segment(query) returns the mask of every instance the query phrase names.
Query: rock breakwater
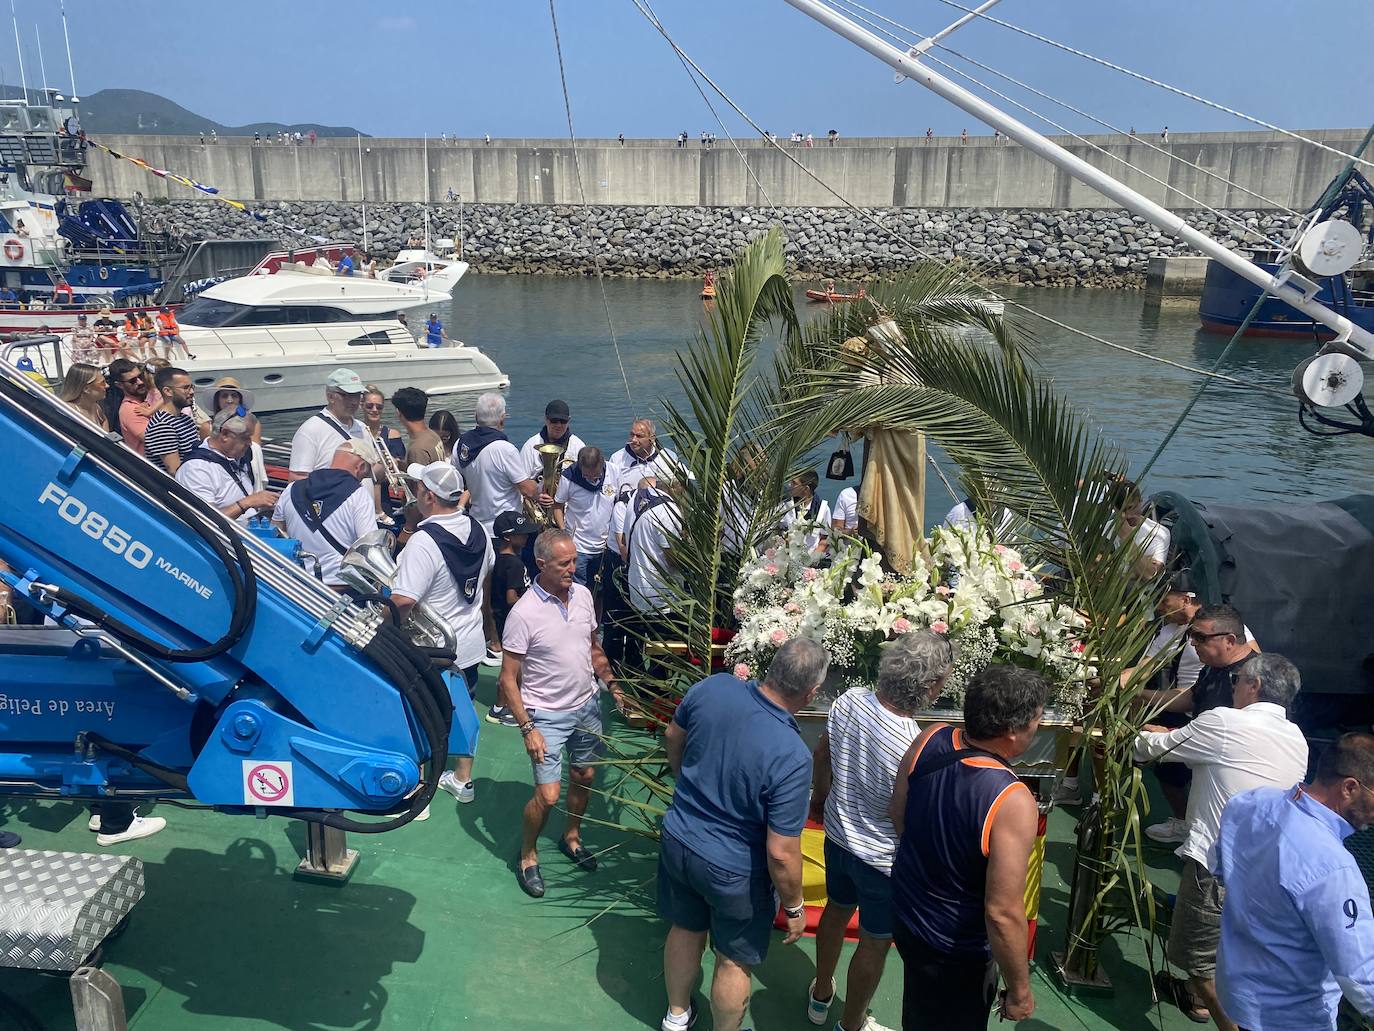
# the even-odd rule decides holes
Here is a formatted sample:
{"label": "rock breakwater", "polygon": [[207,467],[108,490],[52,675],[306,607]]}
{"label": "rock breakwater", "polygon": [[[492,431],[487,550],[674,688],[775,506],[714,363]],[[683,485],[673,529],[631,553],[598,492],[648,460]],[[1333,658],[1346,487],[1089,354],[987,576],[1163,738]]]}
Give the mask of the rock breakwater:
{"label": "rock breakwater", "polygon": [[[594,275],[598,263],[605,274],[630,277],[697,277],[725,266],[731,253],[775,223],[783,227],[790,267],[798,277],[863,278],[901,268],[925,255],[966,264],[980,279],[1048,286],[1141,287],[1150,257],[1189,254],[1189,249],[1139,218],[1118,210],[872,208],[862,213],[838,208],[731,208],[509,205],[464,206],[461,219],[465,257],[481,272]],[[276,234],[278,229],[215,202],[174,201],[147,205],[145,217],[189,238],[242,238]],[[283,202],[263,209],[282,222],[312,235],[361,242],[364,233],[360,206],[338,202]],[[1235,248],[1247,242],[1285,238],[1298,219],[1276,210],[1239,210],[1226,213],[1245,225],[1246,230],[1206,210],[1183,213],[1188,223]],[[413,204],[368,205],[368,246],[377,257],[388,258],[422,231],[423,207]],[[432,237],[459,237],[460,214],[457,205],[433,205],[430,210]],[[282,243],[300,245],[303,237],[282,231]]]}

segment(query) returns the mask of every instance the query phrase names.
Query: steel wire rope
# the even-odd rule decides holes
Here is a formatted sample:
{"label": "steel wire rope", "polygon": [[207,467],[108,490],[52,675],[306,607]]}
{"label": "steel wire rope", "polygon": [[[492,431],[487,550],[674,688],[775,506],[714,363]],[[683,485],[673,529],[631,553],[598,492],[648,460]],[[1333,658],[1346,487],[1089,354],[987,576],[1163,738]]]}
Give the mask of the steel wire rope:
{"label": "steel wire rope", "polygon": [[[1292,208],[1151,142],[1146,137],[1128,133],[1120,127],[996,68],[986,64],[943,43],[935,42],[935,47],[955,57],[990,73],[1035,95],[1146,147],[1172,161],[1186,166],[1210,178],[1223,183],[1263,202],[1273,208],[1296,216],[1301,213]],[[901,23],[852,0],[829,0],[832,6],[852,8],[865,12],[885,23],[923,39],[928,37],[919,30]],[[871,21],[861,18],[870,26],[894,39],[899,39],[895,34],[879,28]]]}
{"label": "steel wire rope", "polygon": [[953,0],[938,0],[943,4],[983,19],[1048,45],[1214,109],[1354,162],[1374,168],[1373,162],[1258,118],[1102,58],[1014,24],[965,6]]}
{"label": "steel wire rope", "polygon": [[[1209,385],[1208,380],[1203,380],[1174,423],[1144,465],[1136,479],[1140,482],[1152,468],[1179,430]],[[1262,289],[1246,316],[1214,363],[1214,371],[1219,369],[1253,320],[1270,294]],[[1313,210],[1323,210],[1335,197],[1348,180],[1358,158],[1353,156],[1340,174],[1328,184],[1321,197],[1313,206]],[[1357,154],[1362,154],[1374,137],[1374,125],[1371,125],[1357,149]],[[1292,246],[1296,247],[1298,237],[1306,227],[1300,225],[1294,232]],[[1302,410],[1300,406],[1299,414],[1301,420]]]}
{"label": "steel wire rope", "polygon": [[[561,86],[569,132],[570,146],[573,158],[575,175],[584,216],[584,222],[590,226],[591,214],[585,191],[576,139],[554,0],[549,0],[549,5]],[[629,406],[632,414],[636,414],[627,374],[619,346],[604,282],[600,246],[593,248],[593,260],[606,319]]]}
{"label": "steel wire rope", "polygon": [[[1021,303],[1001,296],[980,284],[972,282],[972,286],[990,297],[1059,329],[1115,350],[1196,375],[1218,379],[1239,387],[1288,399],[1292,396],[1290,391],[1247,381],[1175,361],[1108,340],[1090,332],[1071,325]],[[872,213],[856,205],[784,148],[769,139],[769,143],[805,175],[888,238],[929,260],[940,261],[932,253],[881,223]],[[671,37],[665,30],[660,28],[668,42],[736,113],[767,140],[767,135],[755,120],[736,103]],[[652,21],[641,5],[641,0],[630,0],[646,19]]]}
{"label": "steel wire rope", "polygon": [[[1243,219],[1215,207],[1158,177],[1139,166],[1079,134],[1044,114],[1018,101],[967,72],[928,53],[921,57],[972,83],[1004,101],[1112,160],[1121,164],[1163,187],[1165,191],[1174,193],[1241,229],[1247,235],[1255,237],[1281,250],[1284,244],[1255,228],[1248,226]],[[903,47],[914,48],[914,43],[888,30],[871,20],[846,9],[850,6],[846,0],[822,0],[829,6],[887,36]],[[907,30],[920,35],[917,30]],[[996,69],[988,69],[996,74]]]}
{"label": "steel wire rope", "polygon": [[[698,80],[697,75],[683,57],[682,53],[674,45],[673,50],[697,91],[726,136],[749,176],[756,186],[768,207],[776,214],[782,213],[769,194],[750,164],[723,120]],[[648,0],[643,0],[647,15],[654,27],[671,43]]]}

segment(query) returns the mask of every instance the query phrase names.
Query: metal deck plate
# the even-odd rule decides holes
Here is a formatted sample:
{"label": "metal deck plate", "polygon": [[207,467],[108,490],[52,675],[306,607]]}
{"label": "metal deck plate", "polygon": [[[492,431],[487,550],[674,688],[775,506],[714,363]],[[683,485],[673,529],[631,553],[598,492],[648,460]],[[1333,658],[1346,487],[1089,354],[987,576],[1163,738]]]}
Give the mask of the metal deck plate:
{"label": "metal deck plate", "polygon": [[126,856],[18,849],[0,850],[0,966],[64,971],[78,968],[144,895],[144,874],[142,861]]}

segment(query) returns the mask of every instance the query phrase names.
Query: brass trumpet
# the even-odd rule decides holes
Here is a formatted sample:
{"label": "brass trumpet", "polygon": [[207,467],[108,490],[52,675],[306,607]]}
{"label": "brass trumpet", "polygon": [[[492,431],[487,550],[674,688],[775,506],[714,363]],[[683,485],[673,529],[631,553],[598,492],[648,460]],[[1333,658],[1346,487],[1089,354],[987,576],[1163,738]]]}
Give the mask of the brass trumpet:
{"label": "brass trumpet", "polygon": [[[539,444],[535,449],[539,456],[541,464],[540,483],[541,490],[551,496],[556,493],[558,480],[564,464],[565,446],[549,443]],[[525,514],[535,523],[546,528],[554,525],[550,514],[535,499],[525,498],[524,503]]]}

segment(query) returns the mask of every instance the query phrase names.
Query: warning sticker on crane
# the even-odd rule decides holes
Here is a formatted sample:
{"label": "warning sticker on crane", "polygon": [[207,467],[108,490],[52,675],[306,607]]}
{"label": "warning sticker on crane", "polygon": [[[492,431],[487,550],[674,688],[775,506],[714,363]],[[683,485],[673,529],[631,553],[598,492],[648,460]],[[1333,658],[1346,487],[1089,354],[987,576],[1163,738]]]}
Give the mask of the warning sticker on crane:
{"label": "warning sticker on crane", "polygon": [[293,765],[290,761],[268,762],[243,760],[244,802],[249,805],[294,806]]}

